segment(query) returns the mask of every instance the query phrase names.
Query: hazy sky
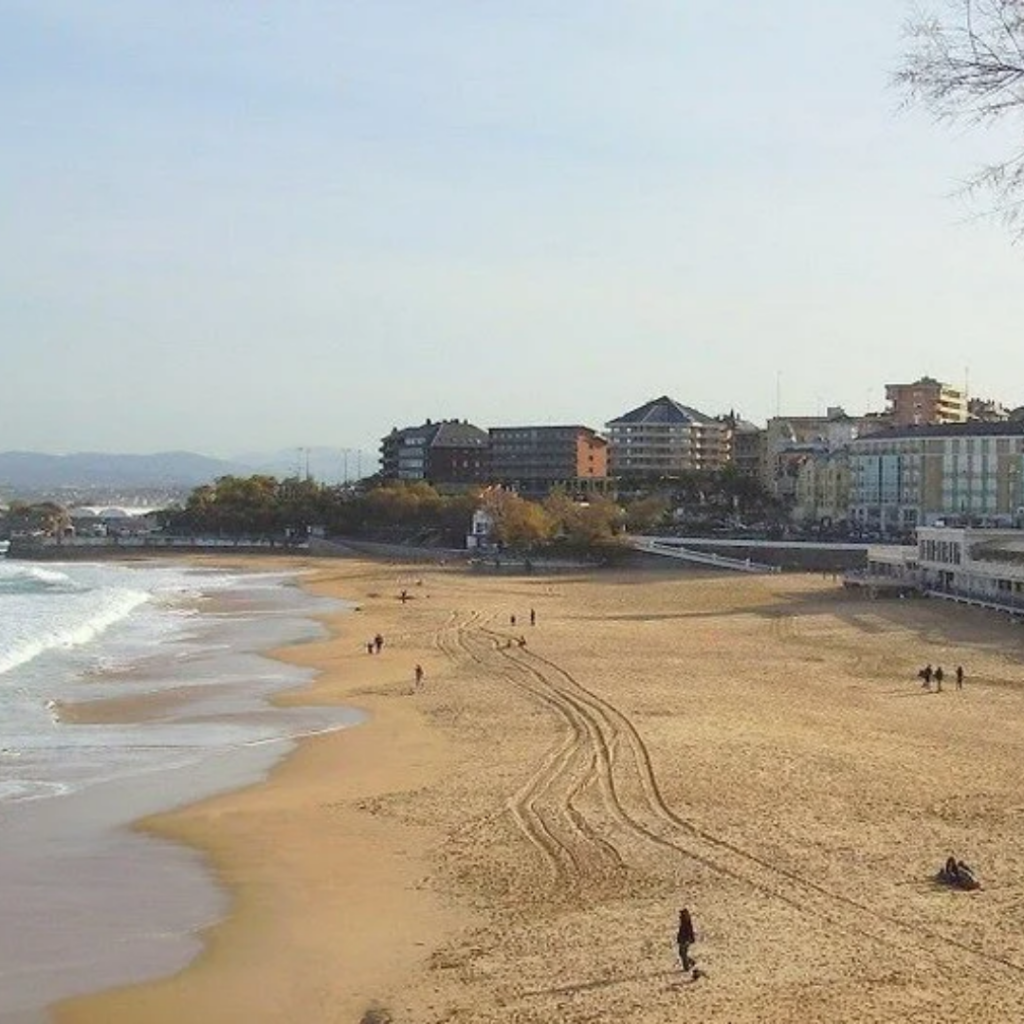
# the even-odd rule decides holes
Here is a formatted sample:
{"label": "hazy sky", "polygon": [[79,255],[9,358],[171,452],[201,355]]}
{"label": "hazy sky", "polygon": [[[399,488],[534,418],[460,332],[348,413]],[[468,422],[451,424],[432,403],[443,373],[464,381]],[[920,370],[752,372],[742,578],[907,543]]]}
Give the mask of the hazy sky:
{"label": "hazy sky", "polygon": [[909,8],[899,0],[585,0],[233,0],[5,0],[0,47],[0,171],[3,211],[0,263],[0,450],[148,452],[183,448],[217,455],[306,444],[373,448],[390,427],[450,416],[488,425],[580,422],[596,427],[663,392],[712,415],[733,408],[759,423],[776,411],[811,415],[834,403],[856,413],[883,405],[884,384],[929,374],[956,383],[968,376],[972,393],[1024,405],[1024,252],[1000,225],[950,193],[982,161],[1009,151],[1008,135],[957,132],[900,108],[890,84]]}

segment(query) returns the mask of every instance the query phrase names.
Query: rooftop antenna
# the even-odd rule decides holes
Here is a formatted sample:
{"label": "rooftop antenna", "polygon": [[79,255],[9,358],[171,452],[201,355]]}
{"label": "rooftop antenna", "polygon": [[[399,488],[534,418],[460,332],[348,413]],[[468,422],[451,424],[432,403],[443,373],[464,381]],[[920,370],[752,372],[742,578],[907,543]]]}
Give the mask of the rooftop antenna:
{"label": "rooftop antenna", "polygon": [[776,377],[775,414],[777,418],[781,416],[781,370],[777,370]]}

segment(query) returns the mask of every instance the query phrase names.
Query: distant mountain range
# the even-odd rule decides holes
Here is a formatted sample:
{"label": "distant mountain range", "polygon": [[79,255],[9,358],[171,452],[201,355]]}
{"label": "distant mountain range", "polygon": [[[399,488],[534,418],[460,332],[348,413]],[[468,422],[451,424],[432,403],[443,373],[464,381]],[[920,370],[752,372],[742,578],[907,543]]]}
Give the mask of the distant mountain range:
{"label": "distant mountain range", "polygon": [[323,483],[335,483],[370,475],[378,469],[376,456],[349,449],[312,447],[272,452],[253,452],[228,460],[187,452],[165,452],[148,455],[93,453],[54,455],[31,452],[0,452],[0,494],[36,493],[57,489],[97,489],[192,488],[226,475],[246,476],[260,473],[282,478],[307,475]]}

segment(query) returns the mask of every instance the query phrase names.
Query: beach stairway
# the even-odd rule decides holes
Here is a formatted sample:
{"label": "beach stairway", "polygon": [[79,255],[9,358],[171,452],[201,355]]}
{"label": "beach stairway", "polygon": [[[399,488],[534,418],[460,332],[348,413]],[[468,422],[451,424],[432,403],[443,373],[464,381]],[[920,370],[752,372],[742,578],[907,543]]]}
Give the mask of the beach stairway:
{"label": "beach stairway", "polygon": [[628,538],[628,543],[637,550],[646,553],[659,555],[696,564],[749,573],[768,574],[780,572],[780,567],[755,561],[749,558],[738,558],[721,555],[712,552],[698,551],[666,539],[638,536]]}

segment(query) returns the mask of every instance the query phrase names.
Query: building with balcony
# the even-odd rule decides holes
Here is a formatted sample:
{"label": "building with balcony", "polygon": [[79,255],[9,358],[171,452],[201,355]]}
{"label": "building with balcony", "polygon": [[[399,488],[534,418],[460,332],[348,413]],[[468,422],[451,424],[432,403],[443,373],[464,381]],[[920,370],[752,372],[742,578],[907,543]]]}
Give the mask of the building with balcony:
{"label": "building with balcony", "polygon": [[577,425],[563,426],[516,426],[494,427],[489,430],[489,439],[492,480],[525,496],[545,496],[554,488],[561,487],[570,495],[583,497],[596,491],[604,491],[608,484],[608,442],[591,428]]}
{"label": "building with balcony", "polygon": [[727,461],[742,475],[756,480],[762,480],[764,471],[766,431],[755,424],[738,416],[733,411],[723,416],[717,417],[725,426],[727,431],[728,457]]}
{"label": "building with balcony", "polygon": [[435,485],[463,485],[487,482],[490,476],[489,438],[486,432],[466,421],[450,420],[432,421],[428,419],[423,425],[403,429],[395,428],[381,441],[381,476],[386,480],[425,481]]}
{"label": "building with balcony", "polygon": [[886,399],[889,404],[888,415],[893,426],[898,427],[966,422],[968,418],[968,404],[965,390],[956,388],[926,376],[911,384],[886,384]]}
{"label": "building with balcony", "polygon": [[920,526],[957,525],[1018,526],[1024,513],[1024,423],[969,423],[897,428],[850,442],[850,522],[864,532],[890,536],[903,535]]}
{"label": "building with balcony", "polygon": [[614,476],[641,474],[672,475],[688,471],[722,469],[729,459],[729,436],[726,424],[694,409],[683,405],[666,396],[662,396],[606,423],[609,443],[609,471]]}

